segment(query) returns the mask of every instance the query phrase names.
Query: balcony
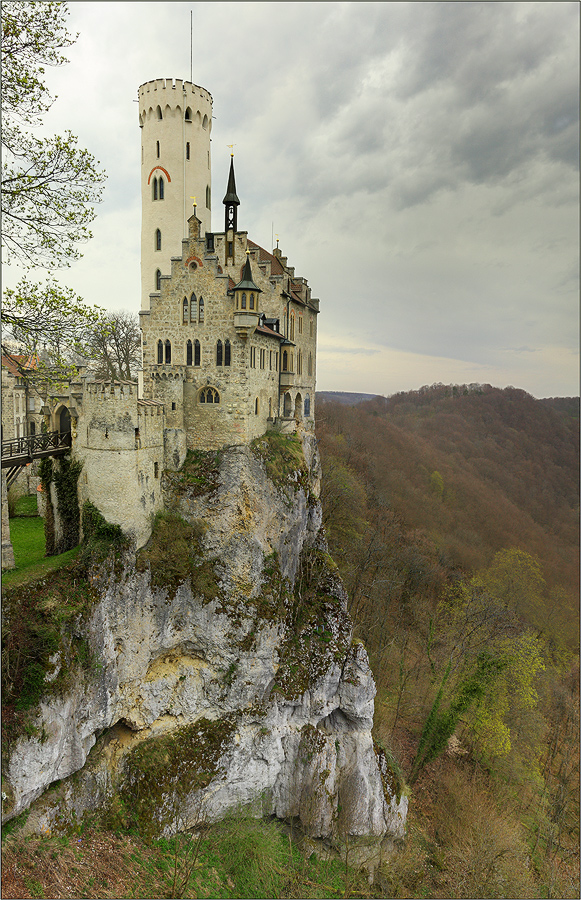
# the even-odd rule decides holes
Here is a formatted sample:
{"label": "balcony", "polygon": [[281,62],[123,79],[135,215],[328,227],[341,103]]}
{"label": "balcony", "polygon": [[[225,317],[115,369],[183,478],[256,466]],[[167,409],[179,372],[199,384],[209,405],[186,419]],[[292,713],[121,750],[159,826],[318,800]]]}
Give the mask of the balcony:
{"label": "balcony", "polygon": [[243,339],[244,339],[253,334],[258,324],[259,318],[258,312],[250,312],[245,310],[234,312],[234,324],[237,335]]}
{"label": "balcony", "polygon": [[280,387],[290,387],[294,386],[296,377],[294,372],[284,371],[280,373]]}

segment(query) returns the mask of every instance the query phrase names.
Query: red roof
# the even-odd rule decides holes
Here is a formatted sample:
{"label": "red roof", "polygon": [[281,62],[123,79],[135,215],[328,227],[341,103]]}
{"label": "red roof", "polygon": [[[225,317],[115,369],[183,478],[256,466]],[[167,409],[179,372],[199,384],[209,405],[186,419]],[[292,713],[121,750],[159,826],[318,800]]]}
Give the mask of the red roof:
{"label": "red roof", "polygon": [[21,372],[22,369],[35,369],[37,366],[38,358],[35,356],[28,356],[20,354],[11,354],[9,355],[2,355],[1,360],[2,367],[8,369],[13,376],[18,376]]}

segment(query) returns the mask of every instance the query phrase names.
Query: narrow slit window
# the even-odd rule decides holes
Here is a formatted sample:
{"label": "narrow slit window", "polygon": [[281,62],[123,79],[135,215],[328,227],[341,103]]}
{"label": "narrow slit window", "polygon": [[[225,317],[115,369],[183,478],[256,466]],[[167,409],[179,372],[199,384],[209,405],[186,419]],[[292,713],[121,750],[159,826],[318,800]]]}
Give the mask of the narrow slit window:
{"label": "narrow slit window", "polygon": [[163,344],[162,340],[158,340],[157,347],[157,360],[158,364],[163,364]]}
{"label": "narrow slit window", "polygon": [[188,320],[188,304],[187,297],[183,297],[183,309],[182,320],[183,324],[187,324]]}
{"label": "narrow slit window", "polygon": [[203,323],[204,321],[204,302],[203,298],[200,298],[199,303],[199,323]]}
{"label": "narrow slit window", "polygon": [[155,281],[155,286],[157,291],[160,291],[161,287],[161,272],[158,268],[158,270],[156,270]]}
{"label": "narrow slit window", "polygon": [[224,346],[224,365],[229,367],[231,364],[231,345],[229,340],[227,339]]}
{"label": "narrow slit window", "polygon": [[216,347],[216,366],[223,366],[223,348],[222,341],[218,339]]}
{"label": "narrow slit window", "polygon": [[197,340],[195,340],[194,345],[194,366],[200,366],[200,342]]}
{"label": "narrow slit window", "polygon": [[162,200],[164,199],[164,181],[162,177],[160,177],[159,180],[159,199]]}
{"label": "narrow slit window", "polygon": [[152,197],[155,202],[158,198],[158,180],[155,176],[152,182]]}
{"label": "narrow slit window", "polygon": [[190,160],[190,142],[186,142],[186,159],[189,160]]}
{"label": "narrow slit window", "polygon": [[186,365],[191,367],[193,361],[192,344],[191,340],[188,340],[186,346]]}
{"label": "narrow slit window", "polygon": [[167,364],[171,364],[171,343],[168,338],[165,343],[165,363]]}
{"label": "narrow slit window", "polygon": [[162,247],[162,240],[161,231],[160,229],[156,229],[155,236],[155,247],[156,251],[161,251]]}
{"label": "narrow slit window", "polygon": [[160,157],[160,143],[158,140],[156,143],[156,153],[158,160]]}

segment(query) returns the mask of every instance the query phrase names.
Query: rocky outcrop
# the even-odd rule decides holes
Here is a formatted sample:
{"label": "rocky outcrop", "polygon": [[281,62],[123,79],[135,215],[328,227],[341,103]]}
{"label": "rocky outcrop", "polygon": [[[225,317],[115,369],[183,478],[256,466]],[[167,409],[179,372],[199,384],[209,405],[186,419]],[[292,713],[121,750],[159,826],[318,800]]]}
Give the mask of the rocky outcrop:
{"label": "rocky outcrop", "polygon": [[[127,555],[121,567],[110,562],[93,575],[98,597],[82,628],[96,664],[63,693],[48,692],[37,709],[36,736],[19,738],[6,766],[6,813],[10,819],[35,801],[28,828],[51,827],[60,817],[108,807],[114,815],[147,821],[157,833],[169,833],[203,819],[213,821],[242,806],[286,819],[298,819],[306,835],[332,841],[350,837],[403,838],[407,802],[384,771],[388,762],[374,746],[371,734],[375,686],[363,644],[353,642],[344,589],[321,533],[318,454],[313,436],[302,437],[302,460],[292,465],[267,440],[255,447],[234,447],[217,454],[194,454],[180,472],[165,475],[165,543],[156,544],[157,531],[143,553]],[[65,779],[58,789],[45,793],[50,784]],[[180,553],[187,555],[187,578]],[[301,452],[296,438],[290,446]]]}

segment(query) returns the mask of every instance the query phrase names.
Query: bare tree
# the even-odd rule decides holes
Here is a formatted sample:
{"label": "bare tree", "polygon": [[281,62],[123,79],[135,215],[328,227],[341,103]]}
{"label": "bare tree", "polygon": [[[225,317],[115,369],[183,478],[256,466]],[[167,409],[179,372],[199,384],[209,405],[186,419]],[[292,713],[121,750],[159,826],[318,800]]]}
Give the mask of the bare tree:
{"label": "bare tree", "polygon": [[91,366],[96,377],[111,380],[130,380],[136,377],[136,373],[141,364],[141,341],[139,321],[136,314],[125,311],[118,311],[105,316],[104,327],[98,326],[90,330],[87,338],[88,356],[91,361]]}

